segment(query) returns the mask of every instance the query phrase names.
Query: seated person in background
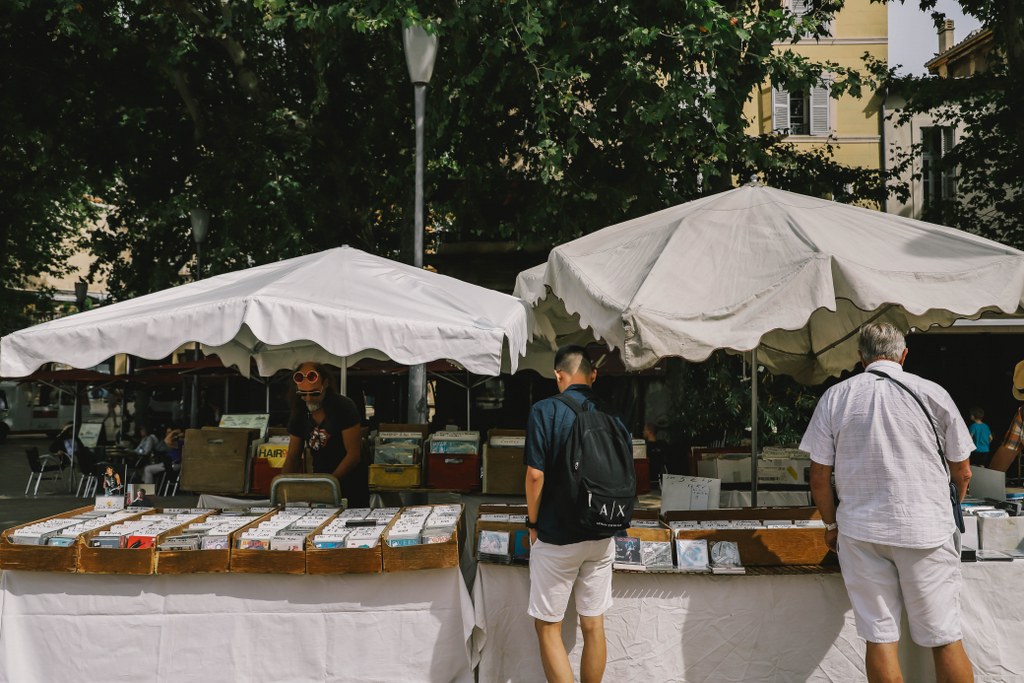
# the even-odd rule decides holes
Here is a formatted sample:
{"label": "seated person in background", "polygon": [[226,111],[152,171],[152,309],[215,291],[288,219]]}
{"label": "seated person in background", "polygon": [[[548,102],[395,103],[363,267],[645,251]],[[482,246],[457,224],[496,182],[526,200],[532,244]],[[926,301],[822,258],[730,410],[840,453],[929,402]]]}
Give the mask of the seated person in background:
{"label": "seated person in background", "polygon": [[180,471],[184,434],[181,428],[173,424],[167,431],[163,441],[165,449],[163,453],[164,461],[148,465],[143,469],[143,484],[155,484],[157,476],[163,474],[165,470],[165,462],[169,462],[174,471]]}
{"label": "seated person in background", "polygon": [[290,442],[282,473],[301,473],[305,471],[304,448],[311,450],[313,472],[330,474],[339,480],[343,497],[348,498],[348,507],[369,507],[368,472],[361,460],[361,421],[357,407],[351,399],[336,393],[331,376],[321,364],[309,362],[300,365],[293,376],[296,387],[296,395],[289,424]]}
{"label": "seated person in background", "polygon": [[159,442],[158,437],[150,432],[149,428],[143,425],[139,427],[137,435],[139,439],[139,444],[132,450],[141,459],[147,460],[156,453]]}

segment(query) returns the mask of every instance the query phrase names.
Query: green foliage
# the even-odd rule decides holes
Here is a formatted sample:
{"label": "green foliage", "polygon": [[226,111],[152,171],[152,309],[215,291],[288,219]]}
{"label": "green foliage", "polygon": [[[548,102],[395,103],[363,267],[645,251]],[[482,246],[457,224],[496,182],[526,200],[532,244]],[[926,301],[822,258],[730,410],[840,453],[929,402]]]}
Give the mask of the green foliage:
{"label": "green foliage", "polygon": [[[670,432],[695,445],[706,445],[724,439],[726,445],[738,445],[750,438],[750,416],[751,404],[750,369],[742,357],[716,351],[705,363],[693,364],[677,361],[670,363],[666,384],[671,390]],[[791,446],[798,443],[809,420],[823,388],[805,387],[786,377],[773,375],[760,367],[758,374],[758,433],[760,446]]]}
{"label": "green foliage", "polygon": [[[834,73],[834,92],[858,93],[865,85],[856,72],[773,49],[774,41],[821,33],[841,1],[816,2],[814,12],[797,18],[771,2],[719,1],[598,4],[515,0],[472,0],[419,7],[392,0],[257,0],[251,3],[216,3],[209,0],[126,1],[16,0],[0,9],[5,91],[22,96],[2,98],[0,229],[0,273],[6,283],[58,265],[79,241],[99,257],[94,270],[107,275],[115,300],[173,285],[187,278],[194,256],[188,209],[204,205],[213,217],[203,256],[206,272],[215,273],[344,244],[391,256],[401,253],[411,220],[413,161],[412,96],[402,53],[400,26],[422,23],[440,36],[440,51],[427,105],[427,202],[434,240],[501,239],[556,244],[593,229],[721,189],[757,171],[779,187],[846,199],[877,198],[878,174],[836,165],[827,150],[803,154],[772,136],[748,137],[741,109],[756,87],[770,80],[795,87]],[[109,220],[80,240],[76,234],[97,208],[83,196],[98,196],[110,207]],[[18,241],[6,226],[30,226],[40,240]]]}
{"label": "green foliage", "polygon": [[[957,78],[923,77],[899,77],[884,64],[872,64],[868,67],[889,91],[903,95],[908,102],[896,118],[906,124],[915,114],[930,113],[936,126],[954,127],[960,131],[957,144],[936,166],[936,171],[956,174],[956,197],[926,208],[924,219],[958,228],[1019,248],[1024,248],[1024,119],[1019,115],[1024,108],[1024,3],[1020,0],[961,0],[960,4],[965,13],[974,16],[992,30],[995,48],[988,56],[988,67],[968,77]],[[897,154],[894,171],[907,172],[921,155],[921,144]],[[934,9],[935,0],[921,0],[921,9]],[[943,19],[942,14],[935,14],[937,23]]]}

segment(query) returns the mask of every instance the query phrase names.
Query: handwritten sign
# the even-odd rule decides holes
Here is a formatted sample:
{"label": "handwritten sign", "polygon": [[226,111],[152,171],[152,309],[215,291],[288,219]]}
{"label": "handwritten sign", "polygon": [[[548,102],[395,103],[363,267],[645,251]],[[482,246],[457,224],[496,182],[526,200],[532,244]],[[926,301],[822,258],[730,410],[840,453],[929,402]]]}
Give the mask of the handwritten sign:
{"label": "handwritten sign", "polygon": [[721,492],[721,481],[717,479],[666,474],[662,480],[662,512],[673,510],[695,510],[718,509]]}

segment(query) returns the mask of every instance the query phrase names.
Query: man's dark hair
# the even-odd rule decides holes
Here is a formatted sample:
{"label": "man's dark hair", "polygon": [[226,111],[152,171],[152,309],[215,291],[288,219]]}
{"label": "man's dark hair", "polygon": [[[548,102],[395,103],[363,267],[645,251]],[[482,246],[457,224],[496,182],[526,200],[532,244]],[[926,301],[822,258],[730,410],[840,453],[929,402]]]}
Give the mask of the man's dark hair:
{"label": "man's dark hair", "polygon": [[590,360],[585,347],[573,344],[563,346],[556,352],[554,360],[554,369],[563,372],[570,374],[574,374],[578,371],[588,375],[594,370],[593,365]]}

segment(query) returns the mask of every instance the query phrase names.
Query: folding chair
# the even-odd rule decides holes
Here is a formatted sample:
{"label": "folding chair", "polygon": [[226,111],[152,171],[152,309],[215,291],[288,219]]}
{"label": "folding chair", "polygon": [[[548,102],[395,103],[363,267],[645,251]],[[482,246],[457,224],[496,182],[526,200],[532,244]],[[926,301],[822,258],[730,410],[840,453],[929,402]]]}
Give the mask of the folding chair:
{"label": "folding chair", "polygon": [[38,447],[26,447],[25,451],[30,469],[30,475],[24,492],[27,496],[34,477],[36,482],[32,495],[38,495],[38,489],[41,481],[45,478],[51,481],[62,480],[63,468],[66,464],[56,455],[52,454],[40,455]]}

